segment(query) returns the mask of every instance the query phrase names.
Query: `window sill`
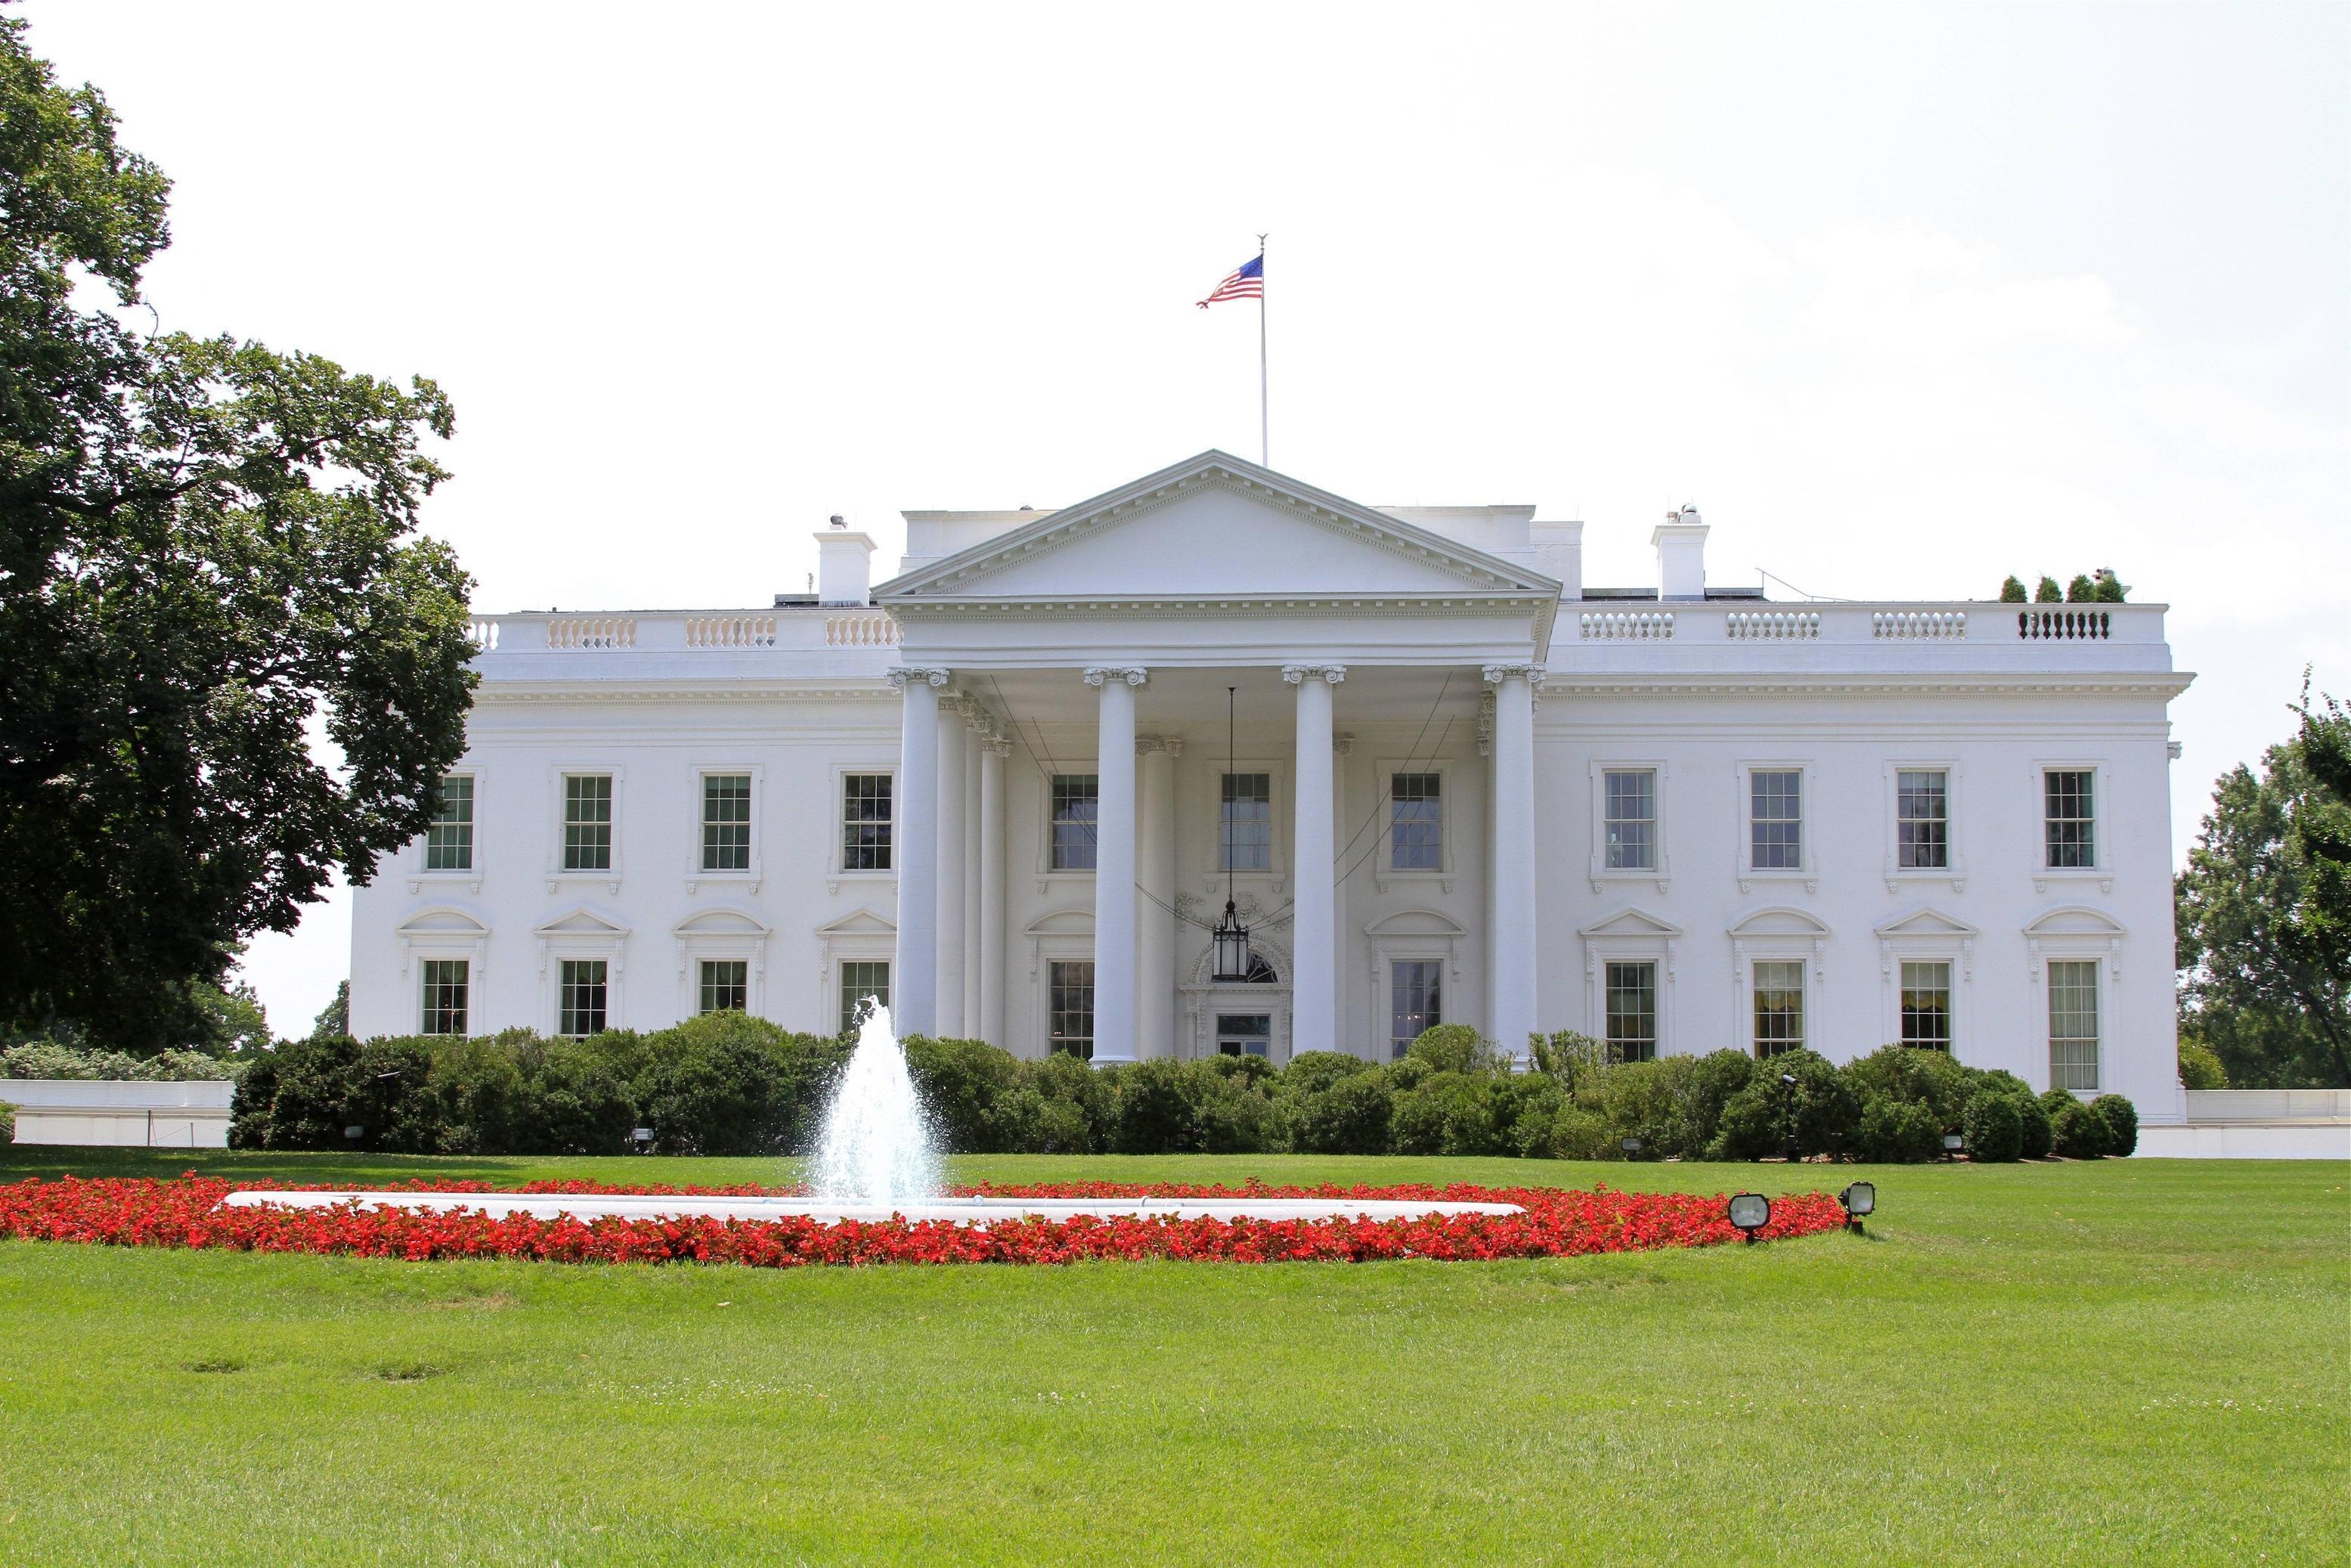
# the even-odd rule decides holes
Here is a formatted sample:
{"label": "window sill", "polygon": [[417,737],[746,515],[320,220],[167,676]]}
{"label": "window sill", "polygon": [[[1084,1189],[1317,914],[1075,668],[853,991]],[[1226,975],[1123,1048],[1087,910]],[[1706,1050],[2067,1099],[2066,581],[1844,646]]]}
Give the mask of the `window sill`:
{"label": "window sill", "polygon": [[1392,882],[1422,886],[1435,883],[1441,894],[1449,895],[1453,893],[1457,873],[1448,868],[1430,869],[1401,869],[1383,868],[1374,873],[1374,890],[1384,894]]}
{"label": "window sill", "polygon": [[2079,884],[2095,882],[2102,894],[2109,894],[2113,892],[2114,873],[2111,869],[2093,868],[2044,868],[2035,870],[2032,878],[2034,893],[2046,893],[2051,883]]}
{"label": "window sill", "polygon": [[1644,869],[1588,867],[1587,876],[1593,894],[1600,894],[1606,885],[1613,883],[1654,883],[1657,892],[1662,895],[1669,891],[1671,873],[1667,869]]}
{"label": "window sill", "polygon": [[1948,883],[1954,894],[1963,893],[1969,873],[1963,866],[1953,865],[1940,868],[1906,867],[1887,867],[1883,873],[1886,892],[1894,894],[1905,884],[1937,883]]}
{"label": "window sill", "polygon": [[894,883],[898,873],[893,870],[862,870],[849,871],[834,870],[827,873],[826,883],[828,894],[838,894],[843,883]]}
{"label": "window sill", "polygon": [[431,870],[411,873],[405,878],[408,894],[418,894],[426,884],[443,885],[465,884],[469,893],[479,895],[484,879],[479,870]]}
{"label": "window sill", "polygon": [[1741,894],[1750,894],[1753,884],[1759,883],[1780,885],[1801,883],[1807,894],[1817,894],[1819,890],[1819,874],[1816,868],[1789,869],[1762,869],[1742,868],[1738,873],[1738,887]]}
{"label": "window sill", "polygon": [[544,881],[547,894],[550,896],[558,894],[566,884],[601,883],[611,896],[618,896],[622,889],[622,878],[618,871],[577,871],[566,870],[547,872]]}
{"label": "window sill", "polygon": [[684,882],[684,890],[689,896],[697,894],[703,883],[709,883],[724,887],[740,886],[754,896],[759,893],[763,877],[758,867],[747,870],[705,871],[688,873]]}

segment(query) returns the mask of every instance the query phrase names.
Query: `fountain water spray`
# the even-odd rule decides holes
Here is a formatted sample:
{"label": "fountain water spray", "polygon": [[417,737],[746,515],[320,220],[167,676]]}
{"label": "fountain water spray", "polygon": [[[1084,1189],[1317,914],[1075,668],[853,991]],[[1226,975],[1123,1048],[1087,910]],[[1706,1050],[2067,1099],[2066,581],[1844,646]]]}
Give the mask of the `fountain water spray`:
{"label": "fountain water spray", "polygon": [[874,998],[865,999],[858,1044],[827,1108],[810,1184],[817,1198],[831,1203],[884,1206],[900,1208],[938,1201],[942,1172],[935,1139],[909,1073],[904,1051],[893,1031],[890,1012]]}

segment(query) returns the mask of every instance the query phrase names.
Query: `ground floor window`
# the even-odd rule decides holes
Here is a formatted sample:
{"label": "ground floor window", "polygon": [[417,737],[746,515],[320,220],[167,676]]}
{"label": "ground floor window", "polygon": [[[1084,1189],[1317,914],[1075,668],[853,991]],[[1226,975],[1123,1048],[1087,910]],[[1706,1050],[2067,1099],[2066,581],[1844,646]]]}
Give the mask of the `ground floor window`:
{"label": "ground floor window", "polygon": [[2097,965],[2095,961],[2058,961],[2047,965],[2052,1088],[2095,1092],[2098,1087],[2100,1026]]}
{"label": "ground floor window", "polygon": [[1055,961],[1050,964],[1049,1009],[1050,1048],[1056,1051],[1065,1051],[1091,1061],[1094,1051],[1094,964],[1091,961]]}
{"label": "ground floor window", "polygon": [[422,1034],[463,1036],[468,1033],[469,988],[469,963],[465,960],[424,960],[422,964]]}
{"label": "ground floor window", "polygon": [[1223,1055],[1269,1057],[1271,1032],[1271,1015],[1238,1015],[1218,1014],[1216,1018],[1218,1051]]}
{"label": "ground floor window", "polygon": [[1951,965],[1947,961],[1906,961],[1901,964],[1901,1043],[1907,1046],[1949,1051],[1951,1047]]}
{"label": "ground floor window", "polygon": [[569,1037],[585,1037],[604,1031],[607,1022],[607,960],[561,960],[559,974],[559,1034]]}
{"label": "ground floor window", "polygon": [[890,965],[887,961],[844,961],[840,967],[841,1028],[844,1033],[855,1031],[862,1025],[866,999],[870,998],[882,1009],[891,1006]]}
{"label": "ground floor window", "polygon": [[747,960],[703,960],[699,966],[699,1011],[705,1014],[726,1010],[747,1011]]}
{"label": "ground floor window", "polygon": [[1805,1044],[1803,966],[1801,961],[1757,962],[1753,967],[1754,1053],[1761,1059],[1803,1048]]}
{"label": "ground floor window", "polygon": [[1402,1059],[1412,1042],[1426,1030],[1441,1022],[1441,961],[1402,960],[1391,962],[1392,1057]]}
{"label": "ground floor window", "polygon": [[1656,963],[1646,961],[1612,961],[1605,965],[1605,1038],[1613,1061],[1653,1061],[1656,1045]]}

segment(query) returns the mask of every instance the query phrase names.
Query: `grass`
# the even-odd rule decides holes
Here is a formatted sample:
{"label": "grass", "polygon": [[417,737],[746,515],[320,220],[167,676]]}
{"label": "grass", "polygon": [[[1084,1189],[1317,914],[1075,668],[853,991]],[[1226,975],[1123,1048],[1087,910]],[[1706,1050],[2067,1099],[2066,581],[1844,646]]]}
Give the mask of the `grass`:
{"label": "grass", "polygon": [[[0,1559],[47,1563],[1103,1562],[2341,1563],[2351,1558],[2343,1505],[2351,1479],[2351,1206],[2341,1165],[2171,1161],[1848,1169],[1259,1156],[1087,1160],[1011,1156],[957,1160],[956,1177],[1544,1182],[1706,1191],[1876,1179],[1883,1210],[1866,1239],[1835,1235],[1762,1247],[1509,1263],[762,1270],[359,1260],[0,1243]],[[0,1148],[0,1176],[208,1172],[345,1181],[412,1175],[778,1180],[778,1165],[747,1161],[411,1159]]]}

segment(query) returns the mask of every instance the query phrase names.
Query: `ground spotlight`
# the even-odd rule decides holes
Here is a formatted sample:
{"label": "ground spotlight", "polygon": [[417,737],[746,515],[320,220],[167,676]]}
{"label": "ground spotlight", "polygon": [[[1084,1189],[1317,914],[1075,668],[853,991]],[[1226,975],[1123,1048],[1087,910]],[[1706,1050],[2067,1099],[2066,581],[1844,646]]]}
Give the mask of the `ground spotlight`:
{"label": "ground spotlight", "polygon": [[350,1124],[344,1127],[343,1134],[346,1139],[355,1143],[365,1135],[365,1127],[358,1124]]}
{"label": "ground spotlight", "polygon": [[1838,1197],[1847,1214],[1847,1229],[1854,1234],[1865,1234],[1864,1218],[1875,1211],[1875,1184],[1865,1181],[1857,1181],[1849,1185]]}
{"label": "ground spotlight", "polygon": [[1638,1159],[1643,1148],[1643,1141],[1637,1137],[1627,1137],[1622,1140],[1621,1150],[1628,1159]]}
{"label": "ground spotlight", "polygon": [[1729,1198],[1727,1209],[1727,1217],[1731,1224],[1740,1231],[1749,1244],[1757,1241],[1757,1232],[1769,1224],[1771,1211],[1771,1200],[1760,1194],[1742,1192]]}
{"label": "ground spotlight", "polygon": [[1965,1142],[1963,1134],[1955,1133],[1946,1133],[1942,1138],[1942,1146],[1946,1159],[1955,1158],[1964,1149]]}
{"label": "ground spotlight", "polygon": [[653,1137],[653,1130],[648,1127],[639,1126],[632,1129],[630,1136],[636,1152],[641,1154],[647,1153]]}

